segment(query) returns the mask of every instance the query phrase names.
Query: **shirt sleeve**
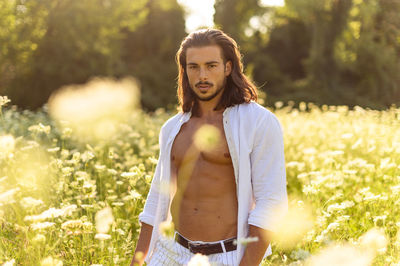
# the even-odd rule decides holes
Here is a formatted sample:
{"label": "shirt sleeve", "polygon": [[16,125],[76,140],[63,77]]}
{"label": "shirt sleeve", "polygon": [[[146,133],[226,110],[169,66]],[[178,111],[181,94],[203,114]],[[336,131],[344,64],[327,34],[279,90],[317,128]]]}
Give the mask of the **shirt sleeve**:
{"label": "shirt sleeve", "polygon": [[288,207],[286,185],[286,176],[284,152],[283,135],[280,123],[274,114],[268,113],[269,115],[264,116],[258,121],[258,125],[255,132],[253,148],[250,155],[251,167],[251,175],[253,194],[255,201],[255,208],[249,213],[248,223],[267,230],[274,232],[276,226],[277,216],[282,217],[287,211]]}
{"label": "shirt sleeve", "polygon": [[139,215],[139,222],[144,223],[154,226],[155,214],[156,214],[158,201],[160,194],[160,184],[161,168],[161,164],[163,153],[163,147],[162,143],[163,133],[163,127],[160,131],[159,140],[159,145],[160,149],[159,156],[155,171],[147,198],[143,210]]}

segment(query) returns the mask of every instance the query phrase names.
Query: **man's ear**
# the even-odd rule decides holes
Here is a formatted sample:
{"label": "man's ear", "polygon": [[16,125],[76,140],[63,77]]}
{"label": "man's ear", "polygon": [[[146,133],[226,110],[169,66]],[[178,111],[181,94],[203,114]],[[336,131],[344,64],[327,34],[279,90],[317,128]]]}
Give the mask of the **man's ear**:
{"label": "man's ear", "polygon": [[225,76],[229,76],[231,74],[232,68],[232,63],[231,61],[227,61],[225,65]]}

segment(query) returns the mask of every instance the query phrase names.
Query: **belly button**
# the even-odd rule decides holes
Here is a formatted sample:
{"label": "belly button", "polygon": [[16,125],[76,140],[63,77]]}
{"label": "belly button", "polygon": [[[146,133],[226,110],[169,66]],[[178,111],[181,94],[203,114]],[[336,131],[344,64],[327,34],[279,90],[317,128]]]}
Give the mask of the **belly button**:
{"label": "belly button", "polygon": [[198,208],[194,208],[195,211],[198,211]]}

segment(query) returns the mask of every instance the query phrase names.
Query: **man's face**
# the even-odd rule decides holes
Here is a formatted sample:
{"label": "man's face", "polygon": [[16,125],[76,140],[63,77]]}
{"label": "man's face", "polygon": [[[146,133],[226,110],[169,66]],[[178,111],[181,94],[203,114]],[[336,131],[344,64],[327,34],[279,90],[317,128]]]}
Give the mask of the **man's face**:
{"label": "man's face", "polygon": [[220,47],[216,45],[208,45],[210,46],[194,47],[188,48],[186,54],[186,71],[191,89],[200,101],[209,101],[217,97],[217,98],[221,97],[226,81],[227,76],[231,73],[231,62],[229,61],[224,64]]}

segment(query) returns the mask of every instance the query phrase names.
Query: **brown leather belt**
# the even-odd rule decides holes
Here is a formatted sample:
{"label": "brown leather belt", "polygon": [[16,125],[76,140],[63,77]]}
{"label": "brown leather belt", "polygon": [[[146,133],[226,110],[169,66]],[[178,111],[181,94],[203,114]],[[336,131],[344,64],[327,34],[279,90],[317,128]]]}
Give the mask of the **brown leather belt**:
{"label": "brown leather belt", "polygon": [[175,234],[175,241],[177,242],[184,247],[190,250],[190,252],[195,253],[193,254],[199,253],[205,255],[209,255],[219,253],[223,253],[224,251],[222,246],[222,242],[223,244],[226,252],[236,250],[237,246],[233,244],[236,239],[236,237],[231,238],[223,241],[221,242],[211,244],[207,243],[206,244],[202,243],[191,242],[185,238],[177,232]]}

